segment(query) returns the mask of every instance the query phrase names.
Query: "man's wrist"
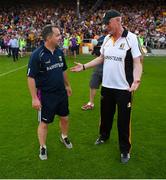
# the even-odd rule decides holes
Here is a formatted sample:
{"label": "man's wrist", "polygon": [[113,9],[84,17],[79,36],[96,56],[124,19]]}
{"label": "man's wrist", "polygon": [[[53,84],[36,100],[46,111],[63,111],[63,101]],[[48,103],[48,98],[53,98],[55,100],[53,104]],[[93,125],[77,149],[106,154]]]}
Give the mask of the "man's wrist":
{"label": "man's wrist", "polygon": [[32,101],[38,100],[40,99],[36,96],[37,97],[32,97]]}
{"label": "man's wrist", "polygon": [[66,85],[65,88],[68,89],[72,87],[70,85]]}

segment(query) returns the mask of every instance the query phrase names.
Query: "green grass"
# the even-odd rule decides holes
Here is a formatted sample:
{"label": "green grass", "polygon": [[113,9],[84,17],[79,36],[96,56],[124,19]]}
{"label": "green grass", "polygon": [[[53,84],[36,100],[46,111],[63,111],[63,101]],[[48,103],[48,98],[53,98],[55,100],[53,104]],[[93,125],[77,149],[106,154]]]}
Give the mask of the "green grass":
{"label": "green grass", "polygon": [[[69,134],[74,146],[72,150],[65,149],[59,140],[59,135],[58,118],[56,117],[54,123],[49,126],[49,130],[47,144],[49,156],[47,161],[40,161],[38,157],[38,143],[36,131],[38,125],[37,120],[37,112],[31,108],[31,98],[27,89],[26,74],[26,67],[17,71],[4,76],[0,76],[0,178],[45,178],[135,178],[166,178],[166,170],[165,166],[166,160],[166,132],[166,79],[166,64],[165,57],[145,57],[144,71],[140,89],[135,93],[133,110],[132,115],[132,148],[131,161],[126,165],[119,164],[119,154],[116,121],[116,116],[110,139],[106,144],[97,147],[93,144],[98,135],[99,119],[99,106],[100,92],[98,91],[95,101],[95,110],[86,112],[80,110],[81,105],[88,101],[89,93],[89,80],[92,70],[88,70],[80,73],[68,73],[72,88],[74,94],[70,98],[70,130]],[[15,63],[9,58],[0,56],[0,74],[4,73],[22,66],[26,65],[28,58],[24,58]],[[79,61],[83,63],[91,59],[93,56],[80,56]],[[69,68],[74,65],[73,59],[67,59]]]}

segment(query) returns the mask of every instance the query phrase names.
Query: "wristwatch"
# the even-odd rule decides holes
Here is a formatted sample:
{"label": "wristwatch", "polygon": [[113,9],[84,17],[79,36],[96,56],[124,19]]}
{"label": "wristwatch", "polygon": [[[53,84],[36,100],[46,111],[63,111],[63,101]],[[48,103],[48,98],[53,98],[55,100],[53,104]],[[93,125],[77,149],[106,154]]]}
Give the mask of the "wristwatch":
{"label": "wristwatch", "polygon": [[142,81],[138,80],[134,80],[134,83],[140,83]]}
{"label": "wristwatch", "polygon": [[85,70],[85,66],[86,65],[82,64],[83,70]]}

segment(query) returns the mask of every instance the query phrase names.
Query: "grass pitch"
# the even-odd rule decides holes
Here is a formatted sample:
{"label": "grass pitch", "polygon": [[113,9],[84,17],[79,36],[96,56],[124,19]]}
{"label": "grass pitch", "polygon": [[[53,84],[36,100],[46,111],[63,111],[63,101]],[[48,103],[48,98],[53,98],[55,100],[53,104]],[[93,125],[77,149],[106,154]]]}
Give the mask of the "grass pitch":
{"label": "grass pitch", "polygon": [[[48,151],[48,161],[42,161],[38,159],[38,143],[36,131],[38,124],[36,111],[31,108],[31,98],[27,88],[26,73],[26,65],[28,61],[28,57],[19,60],[18,62],[14,63],[11,58],[1,56],[0,59],[0,178],[18,179],[23,178],[52,178],[120,178],[159,178],[166,178],[166,170],[165,166],[166,158],[166,94],[166,57],[145,57],[144,70],[142,81],[139,90],[135,93],[134,100],[134,105],[132,113],[132,146],[131,159],[127,165],[120,165],[119,158],[118,140],[116,122],[116,116],[114,121],[114,125],[112,130],[110,139],[107,143],[100,146],[95,146],[94,143],[98,135],[99,119],[100,115],[99,110],[100,92],[98,91],[95,100],[95,107],[93,111],[82,111],[80,107],[89,100],[89,81],[92,70],[87,70],[80,73],[74,73],[68,72],[73,92],[73,96],[69,98],[70,106],[70,128],[69,135],[74,146],[72,150],[66,149],[59,140],[59,132],[58,117],[56,117],[54,123],[49,126],[47,143]],[[78,61],[84,63],[92,59],[91,55],[80,55]],[[69,67],[74,65],[74,60],[71,58],[66,60]]]}

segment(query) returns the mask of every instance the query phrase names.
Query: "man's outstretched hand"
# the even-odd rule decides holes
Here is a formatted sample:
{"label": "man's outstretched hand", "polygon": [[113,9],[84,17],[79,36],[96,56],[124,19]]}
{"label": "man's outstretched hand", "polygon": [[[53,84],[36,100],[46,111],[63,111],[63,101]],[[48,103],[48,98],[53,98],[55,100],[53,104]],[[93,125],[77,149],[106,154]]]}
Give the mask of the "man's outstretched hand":
{"label": "man's outstretched hand", "polygon": [[75,72],[79,72],[83,70],[83,64],[75,62],[74,62],[76,65],[70,68],[70,71]]}

